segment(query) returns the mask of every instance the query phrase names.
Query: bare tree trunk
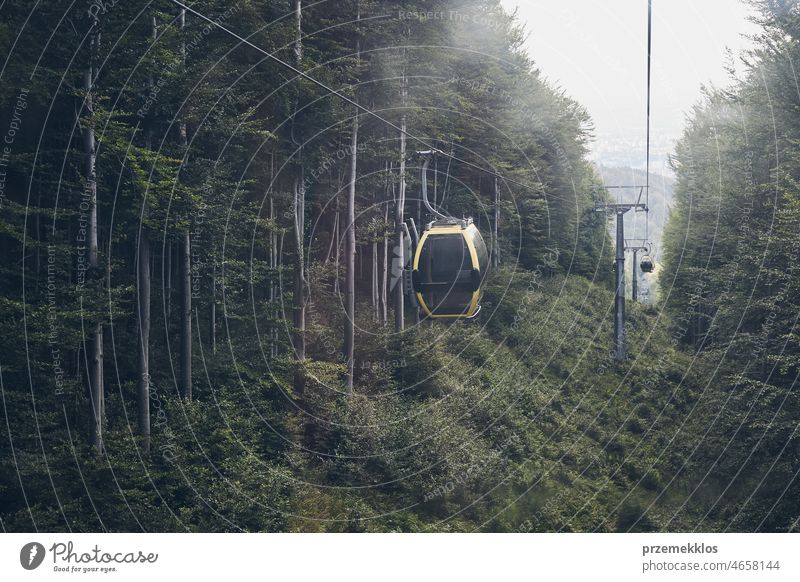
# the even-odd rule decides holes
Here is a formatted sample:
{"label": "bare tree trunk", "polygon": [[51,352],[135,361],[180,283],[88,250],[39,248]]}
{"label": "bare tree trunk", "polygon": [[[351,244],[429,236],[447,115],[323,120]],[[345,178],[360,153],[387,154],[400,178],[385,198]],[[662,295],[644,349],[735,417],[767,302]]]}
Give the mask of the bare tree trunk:
{"label": "bare tree trunk", "polygon": [[[183,397],[187,400],[191,400],[193,395],[192,378],[192,300],[191,277],[191,226],[182,235],[180,250],[181,307],[180,342],[180,367],[181,371],[180,390]],[[182,121],[179,125],[179,135],[184,157],[183,161],[184,165],[188,165],[188,135],[186,123]],[[179,20],[179,26],[182,31],[185,27],[185,9],[181,9]],[[182,56],[184,67],[186,63],[186,50],[185,42],[182,46]]]}
{"label": "bare tree trunk", "polygon": [[216,257],[212,257],[212,262],[211,289],[211,299],[209,307],[209,337],[210,347],[212,355],[216,353]]}
{"label": "bare tree trunk", "polygon": [[149,451],[151,430],[149,401],[150,387],[149,360],[149,341],[151,321],[150,306],[151,283],[150,272],[150,244],[148,231],[143,223],[140,227],[139,242],[136,262],[137,268],[137,307],[139,336],[137,404],[138,431],[142,438],[141,446],[144,451]]}
{"label": "bare tree trunk", "polygon": [[493,233],[493,243],[492,264],[494,268],[499,267],[500,263],[500,253],[498,233],[498,226],[500,213],[499,204],[499,185],[498,178],[494,177],[494,210]]}
{"label": "bare tree trunk", "polygon": [[[150,300],[151,296],[151,254],[149,233],[145,224],[145,220],[148,214],[147,200],[145,195],[142,202],[143,206],[142,210],[136,261],[137,275],[137,315],[139,335],[137,396],[137,411],[138,431],[141,437],[141,446],[143,451],[148,452],[150,448],[151,429],[150,410],[149,340],[151,324]],[[157,39],[157,27],[156,18],[152,17],[151,33],[153,41]],[[147,128],[146,148],[150,150],[152,146],[151,129]],[[148,87],[152,90],[154,83],[152,76],[148,79]]]}
{"label": "bare tree trunk", "polygon": [[[295,356],[298,365],[294,375],[294,390],[299,394],[303,393],[305,385],[305,377],[304,364],[306,351],[305,338],[306,322],[306,285],[304,239],[305,235],[305,194],[304,171],[302,156],[302,150],[299,151],[293,189],[294,197],[293,210],[296,256],[297,263],[294,275],[293,318],[294,330],[293,339]],[[302,40],[302,0],[293,0],[293,10],[295,18],[295,30],[294,53],[296,69],[302,70],[303,49]],[[293,113],[292,124],[293,138],[296,120]],[[301,81],[297,78],[298,87]]]}
{"label": "bare tree trunk", "polygon": [[[404,239],[403,228],[406,181],[406,128],[407,122],[405,113],[401,116],[400,149],[400,165],[399,169],[400,181],[399,190],[395,210],[395,257],[393,258],[392,275],[395,297],[395,331],[400,333],[404,328],[404,319],[403,270],[405,265],[404,248]],[[407,91],[404,68],[401,91],[401,99],[404,112],[405,107]]]}
{"label": "bare tree trunk", "polygon": [[[355,307],[355,256],[356,252],[355,219],[355,199],[357,172],[359,118],[358,109],[356,109],[353,120],[351,142],[350,177],[347,204],[346,293],[345,336],[345,356],[347,365],[346,384],[348,392],[352,394],[354,377],[354,353]],[[356,1],[356,8],[356,64],[358,68],[360,61],[360,2]]]}
{"label": "bare tree trunk", "polygon": [[378,251],[379,247],[377,237],[372,243],[372,251],[371,255],[372,259],[371,268],[371,300],[374,311],[374,318],[377,322],[380,316],[379,305],[379,294],[378,271]]}
{"label": "bare tree trunk", "polygon": [[[88,120],[83,133],[86,188],[90,204],[89,229],[89,265],[91,273],[96,273],[99,267],[98,238],[97,188],[96,179],[96,150],[93,113],[94,63],[99,41],[98,23],[95,17],[92,24],[89,64],[85,73],[85,109]],[[93,419],[90,428],[90,441],[96,453],[100,455],[103,451],[104,400],[103,363],[103,328],[102,323],[99,319],[94,325],[91,355],[89,359],[90,368],[89,375],[92,413]]]}
{"label": "bare tree trunk", "polygon": [[358,114],[356,113],[353,123],[351,143],[350,178],[347,206],[346,250],[345,255],[346,268],[345,301],[345,334],[344,349],[347,367],[346,378],[347,390],[352,394],[353,388],[354,360],[354,330],[355,268],[356,243],[355,230],[355,197],[357,170]]}
{"label": "bare tree trunk", "polygon": [[324,261],[326,265],[330,263],[334,246],[334,237],[336,225],[336,220],[338,216],[335,213],[332,219],[331,218],[330,229],[329,244]]}
{"label": "bare tree trunk", "polygon": [[[385,226],[382,245],[381,289],[380,296],[381,322],[386,325],[388,316],[388,264],[388,252],[389,240],[386,234]],[[389,214],[388,183],[387,188],[384,210],[384,225],[388,225]],[[387,179],[391,172],[387,168]]]}
{"label": "bare tree trunk", "polygon": [[166,322],[167,332],[169,332],[169,324],[171,320],[171,303],[173,283],[173,247],[171,239],[167,242],[166,257],[166,263],[165,274],[166,280],[165,287],[167,310],[167,320]]}
{"label": "bare tree trunk", "polygon": [[[276,234],[277,243],[276,262],[276,268],[280,284],[278,288],[283,288],[282,281],[283,256],[284,242],[284,238],[287,231],[283,228],[280,233],[280,238],[278,239]],[[277,325],[273,330],[273,337],[275,352],[275,358],[279,354],[278,335]]]}
{"label": "bare tree trunk", "polygon": [[[35,261],[36,281],[37,289],[39,285],[39,279],[41,271],[41,246],[42,241],[41,230],[41,212],[36,212],[34,222],[35,234],[34,238],[36,242]],[[41,183],[42,179],[40,174],[37,187],[37,209],[41,209],[42,193]]]}
{"label": "bare tree trunk", "polygon": [[99,455],[104,451],[103,431],[105,407],[104,396],[103,365],[104,358],[103,347],[103,328],[101,323],[95,325],[92,344],[91,369],[92,408],[94,416],[92,427],[91,441],[97,454]]}
{"label": "bare tree trunk", "polygon": [[[275,257],[276,243],[274,202],[272,193],[270,191],[269,198],[269,210],[270,222],[269,245],[269,265],[270,269],[269,280],[269,321],[270,353],[271,357],[275,358],[275,345],[273,333],[275,326],[272,320],[275,304],[275,289],[274,280],[276,265]],[[272,184],[272,177],[269,183]]]}
{"label": "bare tree trunk", "polygon": [[[181,142],[184,149],[183,153],[186,155],[187,133],[186,124],[182,121],[179,125],[179,130]],[[186,10],[182,8],[179,15],[179,27],[182,32],[185,29],[186,19]],[[184,70],[186,65],[186,49],[185,42],[183,42],[181,48],[182,62]]]}
{"label": "bare tree trunk", "polygon": [[[66,240],[74,240],[73,235],[73,229],[72,225],[69,221],[67,224],[67,236]],[[67,281],[70,287],[73,285],[73,269],[67,269]],[[3,257],[7,254],[4,252]],[[80,350],[80,348],[77,349]]]}
{"label": "bare tree trunk", "polygon": [[346,250],[345,255],[346,270],[345,299],[345,335],[344,348],[347,367],[346,378],[347,390],[352,394],[353,388],[354,360],[354,330],[355,268],[356,243],[355,230],[355,196],[357,173],[357,150],[359,123],[357,111],[353,123],[351,142],[350,179],[347,204]]}
{"label": "bare tree trunk", "polygon": [[180,334],[181,394],[186,400],[192,400],[192,301],[191,278],[191,232],[187,230],[182,234],[181,257],[181,327]]}
{"label": "bare tree trunk", "polygon": [[339,251],[341,244],[341,230],[340,226],[341,222],[340,217],[339,200],[337,195],[336,203],[335,234],[334,265],[334,294],[338,295],[340,290],[339,285]]}
{"label": "bare tree trunk", "polygon": [[304,207],[305,203],[304,188],[304,174],[302,164],[295,179],[294,190],[294,225],[296,256],[297,261],[294,276],[293,320],[294,330],[293,339],[295,355],[298,365],[294,378],[294,389],[301,395],[305,385],[305,374],[303,368],[306,353],[305,340],[305,332],[306,300],[304,236]]}
{"label": "bare tree trunk", "polygon": [[272,150],[270,160],[269,211],[270,222],[269,245],[269,264],[270,268],[269,281],[269,310],[270,326],[269,330],[270,344],[270,354],[273,359],[277,356],[277,349],[276,340],[277,328],[273,319],[275,314],[276,292],[275,279],[277,267],[277,240],[276,221],[273,191],[272,191],[274,179],[274,164],[275,152]]}
{"label": "bare tree trunk", "polygon": [[295,19],[295,31],[294,50],[295,64],[298,70],[302,70],[303,47],[302,42],[302,0],[293,0],[293,11]]}

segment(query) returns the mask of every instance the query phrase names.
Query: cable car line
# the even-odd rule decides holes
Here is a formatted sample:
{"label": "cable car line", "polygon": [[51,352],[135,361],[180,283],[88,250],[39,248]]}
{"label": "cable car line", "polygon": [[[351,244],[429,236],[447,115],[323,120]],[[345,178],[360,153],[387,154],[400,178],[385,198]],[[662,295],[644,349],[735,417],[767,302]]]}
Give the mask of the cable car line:
{"label": "cable car line", "polygon": [[[651,106],[651,65],[652,43],[652,0],[648,0],[647,29],[647,62],[646,85],[646,170],[644,191],[646,191],[646,200],[645,205],[649,210],[649,183],[650,151],[650,128]],[[649,212],[647,212],[645,219],[645,238],[649,238]],[[642,190],[639,195],[637,203],[641,200]]]}
{"label": "cable car line", "polygon": [[[649,241],[649,186],[650,140],[651,92],[652,15],[652,0],[647,0],[647,44],[646,113],[646,168],[645,185],[641,187],[635,203],[596,203],[594,210],[607,213],[612,212],[616,215],[615,276],[614,323],[613,329],[614,359],[621,362],[627,359],[625,324],[625,250],[633,250],[633,300],[637,301],[637,267],[644,273],[652,273],[655,267],[654,262],[650,256],[651,248]],[[641,210],[645,212],[645,238],[643,243],[629,246],[624,237],[624,214],[631,210],[635,212]],[[641,263],[637,265],[636,258],[639,251],[647,253],[641,258]],[[646,197],[645,203],[641,205],[641,198],[644,193]],[[627,186],[608,186],[605,188],[624,188]]]}
{"label": "cable car line", "polygon": [[[647,21],[647,36],[646,47],[647,57],[646,80],[646,154],[645,177],[645,185],[641,187],[637,201],[638,205],[644,192],[646,199],[644,206],[645,216],[645,235],[644,240],[649,241],[649,204],[650,152],[651,145],[650,141],[651,125],[651,73],[652,51],[652,0],[648,0]],[[647,243],[646,247],[639,247],[628,249],[635,251],[642,250],[646,253],[642,258],[639,267],[645,273],[651,273],[654,269],[654,262],[650,255],[652,251],[650,243]],[[634,270],[636,267],[636,262],[634,258]]]}
{"label": "cable car line", "polygon": [[[651,69],[652,37],[652,0],[648,0],[647,29],[647,70],[646,93],[646,174],[645,178],[646,204],[647,210],[645,214],[645,239],[649,241],[649,180],[650,174],[649,170],[650,166],[650,128],[651,106]],[[641,270],[646,273],[651,273],[654,269],[654,263],[650,255],[651,250],[650,248],[642,258],[640,266]]]}

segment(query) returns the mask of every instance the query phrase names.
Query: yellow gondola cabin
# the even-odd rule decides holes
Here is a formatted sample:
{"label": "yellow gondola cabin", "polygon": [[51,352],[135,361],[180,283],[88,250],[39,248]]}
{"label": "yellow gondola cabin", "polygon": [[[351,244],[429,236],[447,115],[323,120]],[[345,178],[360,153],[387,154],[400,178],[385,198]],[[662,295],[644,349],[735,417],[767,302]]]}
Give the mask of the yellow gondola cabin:
{"label": "yellow gondola cabin", "polygon": [[421,237],[414,256],[412,276],[413,287],[422,312],[425,316],[436,319],[448,318],[453,319],[474,317],[480,309],[481,285],[487,271],[489,260],[486,245],[480,233],[471,220],[445,219],[428,224]]}

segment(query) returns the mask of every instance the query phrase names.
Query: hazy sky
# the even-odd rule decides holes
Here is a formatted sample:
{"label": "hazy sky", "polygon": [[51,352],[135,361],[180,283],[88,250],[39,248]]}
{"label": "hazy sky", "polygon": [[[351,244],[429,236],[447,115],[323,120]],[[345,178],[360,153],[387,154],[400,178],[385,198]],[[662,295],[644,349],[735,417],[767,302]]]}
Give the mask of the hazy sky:
{"label": "hazy sky", "polygon": [[[647,0],[501,0],[509,11],[515,8],[528,33],[527,48],[544,75],[585,106],[594,119],[598,143],[595,149],[604,149],[614,146],[637,150],[644,141],[646,61],[646,30]],[[663,145],[680,134],[686,112],[700,97],[701,84],[711,82],[718,86],[727,85],[726,46],[736,52],[751,44],[741,34],[755,32],[758,28],[747,20],[751,9],[737,0],[653,0],[652,97],[651,119],[653,139]]]}

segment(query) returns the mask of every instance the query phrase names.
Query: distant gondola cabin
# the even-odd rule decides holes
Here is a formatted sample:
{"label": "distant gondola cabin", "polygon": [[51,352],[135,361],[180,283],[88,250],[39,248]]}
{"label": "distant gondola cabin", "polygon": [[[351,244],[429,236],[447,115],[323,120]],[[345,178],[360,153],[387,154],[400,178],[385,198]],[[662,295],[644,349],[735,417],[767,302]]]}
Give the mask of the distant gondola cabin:
{"label": "distant gondola cabin", "polygon": [[484,240],[471,220],[453,220],[438,221],[428,224],[421,237],[414,256],[412,280],[422,314],[432,318],[468,318],[478,314],[481,291],[481,285],[488,268],[488,253]]}

